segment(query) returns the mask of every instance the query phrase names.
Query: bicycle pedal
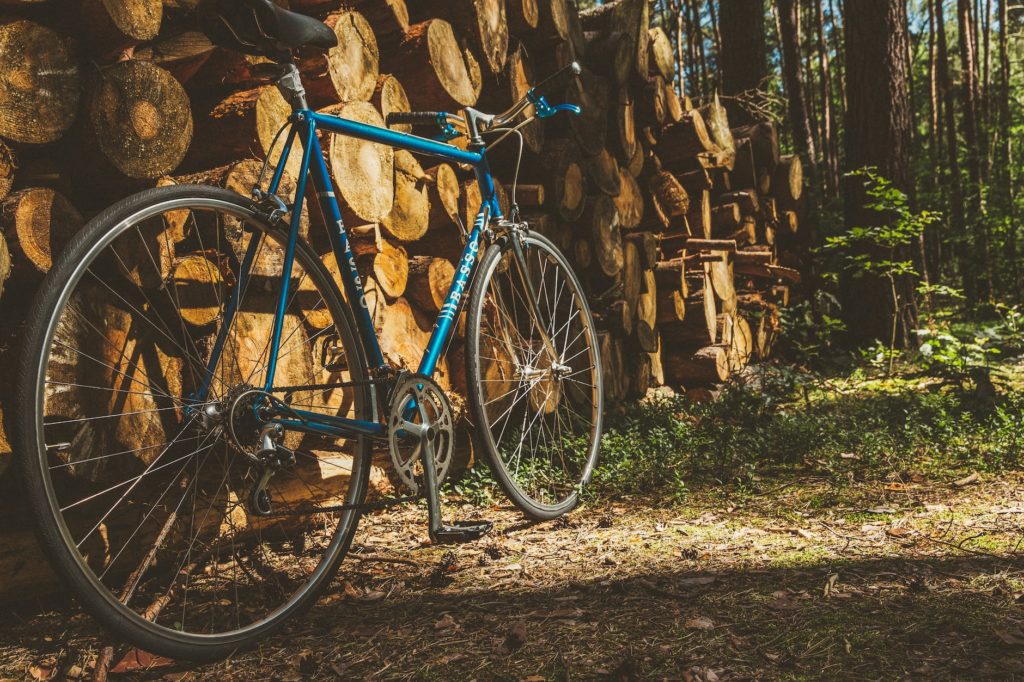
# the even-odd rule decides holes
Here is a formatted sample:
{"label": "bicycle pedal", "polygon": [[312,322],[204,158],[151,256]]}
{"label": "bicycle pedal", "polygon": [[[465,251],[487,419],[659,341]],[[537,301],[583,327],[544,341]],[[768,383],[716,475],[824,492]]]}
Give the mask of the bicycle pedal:
{"label": "bicycle pedal", "polygon": [[486,521],[457,521],[450,525],[443,525],[431,534],[433,542],[440,544],[454,544],[468,542],[476,540],[489,533],[493,527],[493,523]]}

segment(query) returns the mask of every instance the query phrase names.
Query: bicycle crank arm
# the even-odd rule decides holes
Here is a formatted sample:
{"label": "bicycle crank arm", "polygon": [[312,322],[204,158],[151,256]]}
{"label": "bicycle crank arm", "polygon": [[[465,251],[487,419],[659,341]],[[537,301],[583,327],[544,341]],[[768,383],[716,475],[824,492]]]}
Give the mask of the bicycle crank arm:
{"label": "bicycle crank arm", "polygon": [[440,503],[440,494],[434,462],[434,450],[431,440],[426,435],[431,429],[407,424],[402,427],[408,429],[412,426],[416,426],[421,434],[421,459],[424,470],[428,506],[429,536],[432,542],[438,544],[450,544],[466,542],[478,539],[489,532],[493,526],[489,521],[457,521],[450,525],[443,524]]}

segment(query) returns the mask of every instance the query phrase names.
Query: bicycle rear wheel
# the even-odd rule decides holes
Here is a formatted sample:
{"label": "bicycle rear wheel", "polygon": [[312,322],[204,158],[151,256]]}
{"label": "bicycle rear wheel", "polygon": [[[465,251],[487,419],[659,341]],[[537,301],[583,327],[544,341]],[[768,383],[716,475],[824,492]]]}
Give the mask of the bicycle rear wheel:
{"label": "bicycle rear wheel", "polygon": [[[566,259],[550,241],[532,231],[521,237],[526,272],[521,272],[512,247],[513,235],[506,235],[485,251],[470,299],[467,322],[467,379],[469,400],[478,435],[491,468],[506,495],[531,518],[542,520],[559,517],[577,505],[581,488],[588,483],[597,460],[602,428],[603,392],[596,331],[582,288]],[[535,308],[530,302],[530,288],[537,296]]]}
{"label": "bicycle rear wheel", "polygon": [[[33,304],[18,387],[22,411],[17,426],[21,470],[44,552],[74,595],[101,624],[141,648],[178,659],[216,659],[269,634],[311,602],[332,577],[349,547],[360,514],[337,507],[363,502],[368,487],[369,453],[367,441],[286,433],[282,443],[296,451],[294,462],[277,467],[265,486],[255,485],[264,469],[252,465],[261,438],[257,408],[268,397],[262,392],[288,234],[265,221],[251,201],[225,190],[193,185],[145,191],[118,203],[91,221],[58,259]],[[370,419],[368,385],[309,390],[303,386],[367,380],[365,359],[349,311],[321,260],[301,241],[296,251],[274,385],[294,387],[274,397],[305,411]],[[241,263],[250,240],[259,240],[249,277],[243,277]],[[270,513],[252,501],[260,488],[268,494]],[[219,343],[219,362],[210,363]]]}

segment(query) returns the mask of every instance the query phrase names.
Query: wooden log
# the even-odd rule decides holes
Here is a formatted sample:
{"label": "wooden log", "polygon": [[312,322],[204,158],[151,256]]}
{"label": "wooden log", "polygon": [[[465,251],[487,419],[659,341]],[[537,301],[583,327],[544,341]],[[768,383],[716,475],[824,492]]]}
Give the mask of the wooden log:
{"label": "wooden log", "polygon": [[[641,275],[641,290],[637,300],[636,313],[637,321],[646,325],[652,332],[656,328],[658,315],[657,309],[658,293],[656,278],[652,269],[643,269]],[[644,351],[649,352],[656,350],[645,346]],[[658,344],[655,339],[654,345]]]}
{"label": "wooden log", "polygon": [[421,238],[428,230],[431,211],[428,185],[424,181],[427,177],[421,166],[412,154],[404,150],[394,152],[395,183],[393,204],[390,212],[380,220],[381,229],[390,237],[399,241],[410,242]]}
{"label": "wooden log", "polygon": [[224,264],[219,262],[216,253],[197,251],[175,259],[170,272],[170,284],[181,318],[190,324],[201,327],[212,323],[217,320],[221,313],[221,297],[225,292],[226,273],[230,272]]}
{"label": "wooden log", "polygon": [[54,258],[84,224],[83,218],[62,194],[47,188],[31,188],[14,192],[0,203],[0,221],[13,262],[15,276],[25,276],[33,280],[50,270]]}
{"label": "wooden log", "polygon": [[[402,368],[415,369],[418,365],[430,336],[430,325],[432,320],[416,312],[405,298],[399,298],[389,303],[377,293],[376,283],[372,280],[367,280],[368,305],[381,343],[381,349],[389,363],[396,367]],[[443,359],[439,364],[437,378],[443,389],[450,386],[447,363]],[[514,363],[509,363],[508,367],[514,367]]]}
{"label": "wooden log", "polygon": [[[340,194],[343,217],[348,225],[355,226],[360,224],[381,222],[391,212],[394,202],[394,153],[392,148],[347,136],[333,135],[331,140],[328,156],[329,164],[336,191]],[[382,117],[369,102],[350,102],[327,108],[325,112],[366,124],[382,127],[384,123]]]}
{"label": "wooden log", "polygon": [[630,43],[624,34],[618,31],[606,32],[589,32],[585,34],[586,40],[587,67],[608,78],[612,85],[617,86],[624,85],[629,76],[632,68]]}
{"label": "wooden log", "polygon": [[159,38],[150,44],[133,49],[133,58],[151,62],[171,73],[181,84],[186,84],[199,72],[216,51],[216,47],[205,34],[199,31],[181,31]]}
{"label": "wooden log", "polygon": [[425,21],[435,18],[440,18],[448,21],[459,35],[467,38],[477,54],[483,57],[483,65],[492,73],[500,73],[504,69],[508,53],[509,34],[504,0],[407,0],[412,21]]}
{"label": "wooden log", "polygon": [[719,255],[719,260],[706,264],[713,290],[719,301],[719,310],[730,315],[736,311],[737,299],[735,284],[734,263],[729,252],[712,252],[712,255]]}
{"label": "wooden log", "polygon": [[624,260],[623,245],[617,210],[611,198],[603,195],[587,198],[582,224],[589,227],[592,251],[600,274],[606,277],[615,277],[622,269]]}
{"label": "wooden log", "polygon": [[650,72],[661,77],[667,82],[673,79],[675,72],[675,52],[671,41],[663,28],[659,26],[648,30],[649,37],[648,46],[648,64]]}
{"label": "wooden log", "polygon": [[728,115],[726,109],[721,103],[716,92],[712,100],[698,109],[706,125],[708,134],[711,140],[718,149],[735,153],[735,140],[729,125]]}
{"label": "wooden log", "polygon": [[385,239],[353,243],[358,268],[363,277],[371,277],[381,292],[390,301],[406,294],[410,280],[410,266],[409,255],[403,246]]}
{"label": "wooden log", "polygon": [[480,94],[481,83],[479,73],[479,66],[468,52],[461,49],[450,24],[442,19],[433,19],[410,26],[398,48],[383,59],[383,71],[394,74],[404,84],[416,84],[406,90],[413,110],[429,110],[454,111],[475,104]]}
{"label": "wooden log", "polygon": [[656,75],[645,85],[639,100],[638,114],[643,124],[659,132],[667,122],[666,81],[660,75]]}
{"label": "wooden log", "polygon": [[648,157],[648,153],[643,143],[638,140],[633,154],[626,165],[628,171],[635,179],[641,176]]}
{"label": "wooden log", "polygon": [[713,225],[713,220],[711,204],[710,192],[706,190],[701,190],[690,206],[690,210],[687,214],[687,223],[692,233],[696,237],[702,237],[709,240],[712,237]]}
{"label": "wooden log", "polygon": [[320,107],[341,102],[368,101],[374,93],[378,78],[380,55],[377,42],[369,22],[358,11],[344,10],[329,14],[324,20],[325,24],[333,30],[338,40],[338,46],[328,51],[318,50],[301,51],[299,64],[311,106]]}
{"label": "wooden log", "polygon": [[411,285],[408,290],[408,298],[416,304],[422,310],[429,313],[438,313],[443,305],[455,273],[455,269],[451,262],[442,258],[426,256],[419,256],[413,258],[409,263],[409,280]]}
{"label": "wooden log", "polygon": [[631,312],[635,314],[643,287],[643,270],[639,253],[636,242],[627,239],[623,244],[623,265],[618,276],[622,286],[622,297],[628,305]]}
{"label": "wooden log", "polygon": [[105,55],[113,54],[126,47],[155,38],[160,30],[163,12],[163,4],[161,0],[81,0],[79,28],[84,36],[89,36],[86,46],[96,54]]}
{"label": "wooden log", "polygon": [[658,240],[654,234],[647,232],[643,232],[625,235],[624,239],[635,244],[639,253],[641,267],[645,270],[651,270],[656,267],[658,260]]}
{"label": "wooden log", "polygon": [[688,286],[686,276],[686,258],[681,257],[655,263],[653,270],[657,287],[661,291],[679,291],[684,299],[688,296]]}
{"label": "wooden log", "polygon": [[667,382],[680,385],[693,384],[713,384],[727,381],[731,375],[727,349],[721,346],[716,345],[702,348],[690,355],[674,352],[662,352],[662,359]]}
{"label": "wooden log", "polygon": [[752,154],[754,161],[754,166],[759,176],[763,173],[771,174],[780,160],[780,149],[777,129],[774,124],[765,122],[736,128],[732,131],[735,139],[745,138],[750,141]]}
{"label": "wooden log", "polygon": [[553,43],[561,43],[570,39],[571,23],[569,4],[567,0],[539,1],[540,14],[537,28],[530,38],[542,45],[549,45]]}
{"label": "wooden log", "polygon": [[[196,118],[195,142],[189,149],[184,165],[188,170],[199,171],[231,163],[239,159],[255,155],[264,160],[269,153],[271,165],[278,163],[282,152],[282,142],[271,151],[272,140],[291,115],[291,109],[274,85],[266,85],[238,92],[217,101],[198,105],[198,110],[206,113]],[[289,157],[287,167],[293,177],[297,176],[301,161],[300,146],[296,146]]]}
{"label": "wooden log", "polygon": [[690,199],[685,189],[671,173],[663,170],[659,170],[652,173],[648,179],[647,188],[651,195],[652,203],[655,212],[662,224],[667,225],[678,223],[677,219],[687,215],[690,208]]}
{"label": "wooden log", "polygon": [[803,193],[803,168],[799,156],[795,155],[782,156],[772,176],[772,194],[782,210],[792,210],[796,208]]}
{"label": "wooden log", "polygon": [[122,176],[134,179],[154,179],[171,172],[181,163],[192,139],[193,123],[189,98],[180,84],[166,71],[152,64],[136,60],[128,60],[103,70],[96,85],[89,94],[85,124],[91,150],[95,149]]}
{"label": "wooden log", "polygon": [[723,234],[731,234],[735,232],[741,224],[742,218],[742,212],[738,203],[727,203],[714,207],[711,212],[712,214],[712,235],[716,237]]}
{"label": "wooden log", "polygon": [[666,124],[669,125],[682,121],[685,114],[689,111],[693,109],[692,105],[688,105],[686,100],[680,97],[671,80],[664,81],[665,97],[665,110]]}
{"label": "wooden log", "polygon": [[540,0],[508,0],[506,7],[510,33],[520,36],[526,36],[539,26],[540,19]]}
{"label": "wooden log", "polygon": [[683,322],[686,318],[686,297],[678,290],[658,289],[657,294],[657,314],[656,321],[657,325],[671,325]]}
{"label": "wooden log", "polygon": [[[389,114],[394,113],[411,111],[408,97],[403,86],[392,74],[380,74],[377,79],[373,93],[370,100],[386,121]],[[401,132],[412,132],[412,124],[394,124],[389,128]]]}
{"label": "wooden log", "polygon": [[619,33],[624,44],[621,59],[624,63],[616,68],[618,83],[623,83],[630,74],[636,73],[641,77],[647,76],[648,34],[649,18],[646,0],[617,0],[588,8],[579,13],[582,29],[586,31],[606,34]]}
{"label": "wooden log", "polygon": [[18,165],[15,153],[10,146],[0,140],[0,201],[10,193],[14,183],[14,176]]}
{"label": "wooden log", "polygon": [[[410,25],[408,9],[405,0],[344,0],[343,4],[350,5],[359,11],[369,23],[372,28],[381,54],[386,54],[396,49],[402,40]],[[298,2],[319,2],[323,0],[289,0],[291,6],[294,10]],[[327,0],[332,4],[337,5],[336,0]]]}
{"label": "wooden log", "polygon": [[458,223],[459,217],[459,199],[461,195],[461,188],[455,171],[449,164],[441,163],[426,171],[427,176],[431,179],[427,183],[430,210],[429,223],[429,230]]}
{"label": "wooden log", "polygon": [[637,114],[635,110],[634,99],[629,89],[624,87],[619,89],[615,97],[612,115],[613,119],[612,126],[614,148],[620,162],[627,163],[634,155],[638,141],[635,121]]}
{"label": "wooden log", "polygon": [[659,138],[658,155],[666,168],[672,168],[681,166],[699,154],[715,151],[716,148],[707,130],[702,115],[697,111],[692,111],[684,114],[682,120],[665,128]]}
{"label": "wooden log", "polygon": [[565,138],[550,138],[536,163],[527,164],[521,167],[521,177],[524,182],[544,185],[545,202],[546,208],[563,220],[573,222],[579,218],[584,209],[585,201],[585,178],[577,147],[573,141]]}
{"label": "wooden log", "polygon": [[585,158],[584,166],[590,179],[599,191],[611,197],[616,197],[620,194],[621,188],[619,166],[614,156],[606,149],[602,149],[598,154]]}
{"label": "wooden log", "polygon": [[700,239],[695,238],[691,238],[686,241],[686,248],[691,251],[714,252],[724,252],[730,254],[735,253],[737,249],[736,241],[730,240]]}
{"label": "wooden log", "polygon": [[610,98],[609,86],[605,80],[585,68],[579,78],[575,79],[570,89],[569,101],[577,103],[582,108],[581,115],[569,117],[569,124],[576,142],[584,154],[590,156],[600,153],[605,146]]}
{"label": "wooden log", "polygon": [[742,315],[734,315],[734,323],[732,341],[730,345],[729,358],[731,364],[730,369],[732,373],[737,373],[747,367],[754,353],[754,345],[753,332],[749,323]]}

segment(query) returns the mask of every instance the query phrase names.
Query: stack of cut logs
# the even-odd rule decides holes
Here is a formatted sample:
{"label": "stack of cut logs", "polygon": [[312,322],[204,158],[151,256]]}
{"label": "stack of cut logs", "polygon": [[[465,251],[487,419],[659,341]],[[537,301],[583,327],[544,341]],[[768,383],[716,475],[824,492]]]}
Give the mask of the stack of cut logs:
{"label": "stack of cut logs", "polygon": [[[612,405],[662,383],[696,390],[725,381],[751,359],[769,355],[778,326],[778,312],[798,274],[783,256],[797,233],[803,173],[798,158],[781,156],[774,126],[766,123],[733,129],[718,99],[697,105],[679,94],[673,46],[661,28],[650,29],[646,0],[617,0],[580,13],[571,0],[288,0],[291,9],[321,18],[338,35],[339,46],[329,52],[303,51],[299,59],[312,107],[378,126],[390,111],[479,109],[502,111],[538,80],[577,58],[585,68],[566,98],[582,105],[583,114],[536,121],[524,130],[525,150],[517,194],[511,197],[516,144],[496,149],[491,160],[505,208],[514,200],[534,228],[552,238],[568,255],[586,285],[600,329],[607,398]],[[194,0],[3,0],[0,32],[0,307],[6,327],[5,349],[12,348],[29,300],[55,255],[90,215],[140,188],[186,182],[213,183],[247,194],[289,109],[275,88],[262,79],[259,60],[216,48],[195,28]],[[385,352],[395,365],[415,367],[454,272],[461,225],[471,225],[482,198],[467,169],[337,136],[325,144],[325,153],[356,248]],[[168,253],[167,277],[188,279],[211,271],[194,263],[203,253]],[[440,380],[455,392],[465,391],[461,346],[455,342]],[[335,267],[316,209],[303,226],[329,266]],[[0,358],[5,378],[13,376],[13,353],[6,350]],[[310,314],[303,320],[310,334],[325,322]],[[3,395],[3,411],[12,406],[9,393]],[[299,159],[293,154],[291,186]]]}

